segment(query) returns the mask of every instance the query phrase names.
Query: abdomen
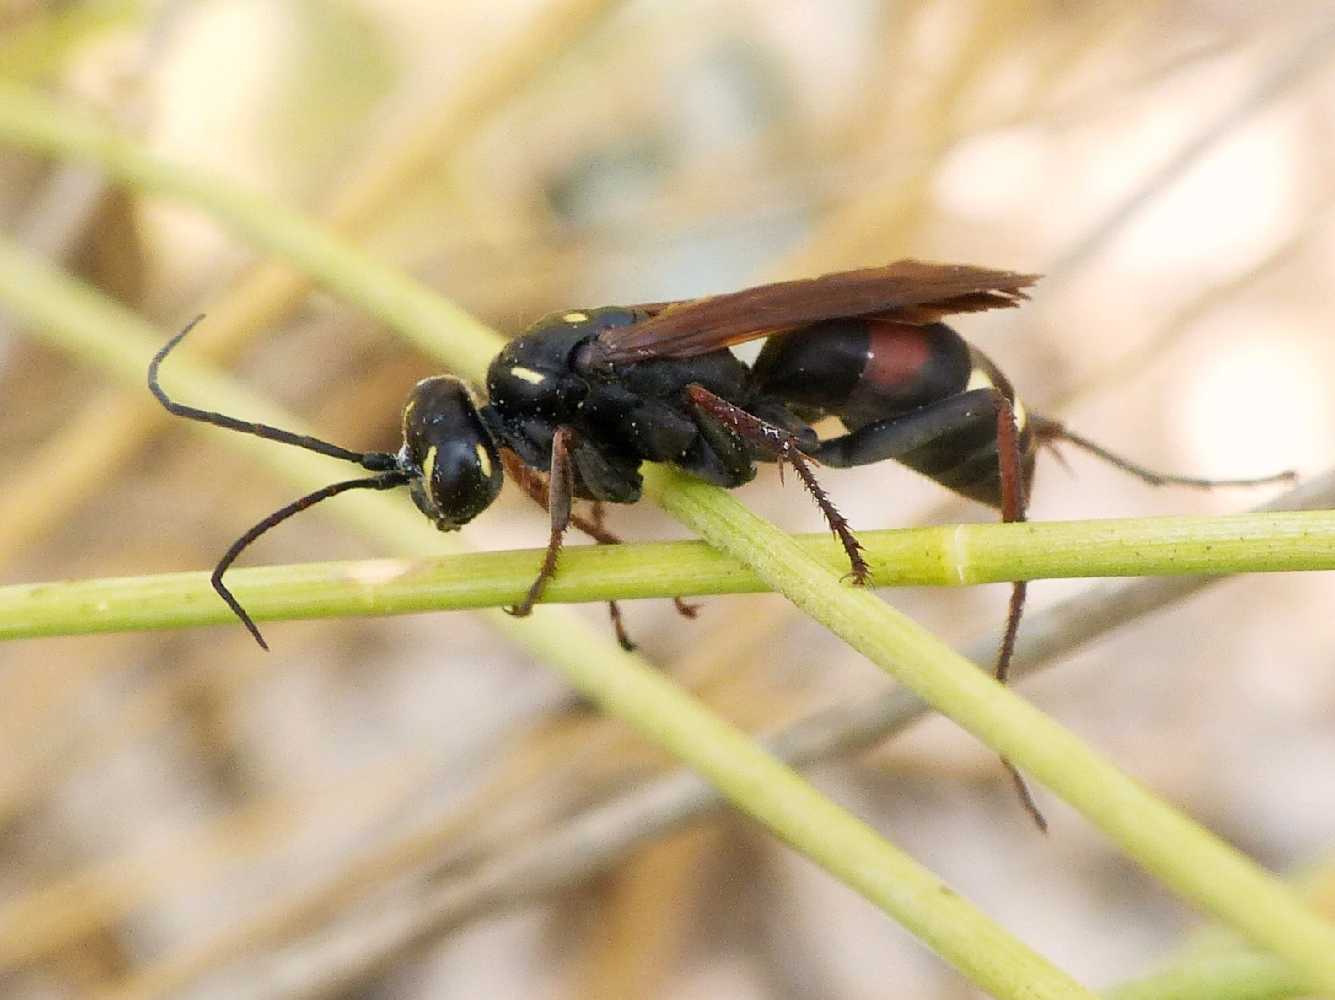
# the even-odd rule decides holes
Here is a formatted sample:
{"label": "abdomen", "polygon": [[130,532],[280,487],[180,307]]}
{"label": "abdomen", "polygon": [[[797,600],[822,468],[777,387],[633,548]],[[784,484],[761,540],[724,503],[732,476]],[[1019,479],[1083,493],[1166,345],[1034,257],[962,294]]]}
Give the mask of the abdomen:
{"label": "abdomen", "polygon": [[964,391],[973,368],[970,347],[955,331],[942,324],[920,326],[861,319],[843,319],[822,323],[770,338],[753,366],[757,390],[814,414],[840,416],[850,429],[910,411]]}
{"label": "abdomen", "polygon": [[[995,409],[989,406],[952,416],[943,428],[940,416],[928,418],[932,404],[941,404],[971,390],[992,388],[1012,403],[1019,434],[1021,480],[1027,489],[1033,469],[1033,440],[1023,406],[1016,401],[1012,387],[995,365],[945,324],[918,326],[872,320],[844,319],[819,324],[770,338],[753,367],[759,392],[783,401],[804,417],[837,416],[849,432],[867,431],[899,462],[965,496],[996,507],[1001,502]],[[899,452],[897,444],[927,425],[933,428],[930,437]],[[870,457],[848,459],[847,464],[864,464],[877,459],[873,448]],[[883,434],[871,425],[894,425]]]}

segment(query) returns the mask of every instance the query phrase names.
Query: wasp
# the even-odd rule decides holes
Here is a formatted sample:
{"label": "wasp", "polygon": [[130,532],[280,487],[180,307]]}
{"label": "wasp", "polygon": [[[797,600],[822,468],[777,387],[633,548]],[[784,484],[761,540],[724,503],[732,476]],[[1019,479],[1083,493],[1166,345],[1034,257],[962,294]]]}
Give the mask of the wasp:
{"label": "wasp", "polygon": [[[815,477],[813,466],[854,467],[893,459],[974,500],[998,509],[1004,521],[1023,521],[1038,447],[1063,440],[1154,484],[1249,485],[1291,477],[1290,473],[1253,480],[1207,480],[1163,475],[1135,465],[1050,419],[1028,412],[998,367],[941,320],[947,316],[1017,306],[1038,276],[971,266],[904,260],[886,265],[773,284],[692,300],[573,310],[550,314],[507,343],[488,367],[485,402],[462,380],[449,374],[425,378],[412,389],[402,413],[402,445],[397,452],[357,452],[311,437],[189,406],[171,398],[158,381],[161,363],[200,320],[171,337],[148,366],[148,388],[172,414],[318,452],[358,465],[370,475],[330,484],[270,514],[235,541],[214,568],[211,584],[263,649],[268,647],[254,622],[221,579],[229,566],[261,534],[311,505],[350,490],[408,488],[416,507],[442,531],[457,530],[485,510],[499,495],[506,472],[551,512],[549,540],[540,570],[514,615],[528,614],[555,573],[563,536],[572,523],[602,543],[620,541],[603,526],[600,506],[591,520],[573,513],[574,499],[630,504],[641,498],[643,461],[666,462],[714,485],[733,489],[754,478],[758,461],[790,466],[801,479],[846,553],[853,584],[867,584],[870,572],[854,532]],[[1024,581],[1015,583],[996,673],[1004,681],[1026,592]],[[753,365],[743,363],[729,348],[768,337]],[[837,417],[843,432],[822,439],[811,425],[823,417]],[[626,640],[613,604],[619,638]]]}
{"label": "wasp", "polygon": [[[506,473],[550,511],[550,534],[541,567],[524,599],[509,612],[526,616],[555,574],[563,537],[572,523],[602,544],[621,541],[603,526],[601,503],[636,503],[642,492],[641,463],[663,461],[712,484],[733,489],[754,479],[758,461],[792,467],[846,552],[853,584],[867,584],[871,575],[855,534],[814,475],[812,466],[855,467],[894,459],[961,495],[996,508],[1006,523],[1024,520],[1038,448],[1063,440],[1155,485],[1251,485],[1291,478],[1291,473],[1251,480],[1207,480],[1154,473],[1025,408],[999,367],[941,320],[952,315],[1018,306],[1038,276],[970,266],[904,260],[886,265],[773,284],[692,300],[564,311],[543,318],[505,345],[488,367],[485,403],[458,377],[439,374],[416,383],[402,411],[402,445],[397,452],[355,452],[315,438],[193,407],[170,398],[159,383],[159,366],[199,319],[168,340],[148,365],[148,388],[172,414],[306,449],[359,465],[368,475],[330,484],[273,512],[235,540],[213,570],[211,584],[263,649],[268,647],[254,621],[223,582],[224,572],[264,532],[316,503],[350,490],[408,488],[416,507],[442,531],[458,530],[497,498]],[[1005,682],[1024,603],[1027,583],[1014,582],[994,675]],[[1046,825],[1017,770],[1003,759],[1025,808],[1042,830]],[[767,337],[754,364],[747,366],[729,348]],[[838,419],[842,432],[822,439],[811,425],[826,416]],[[591,521],[573,512],[576,498],[596,501]],[[631,649],[614,602],[610,609],[619,640]]]}

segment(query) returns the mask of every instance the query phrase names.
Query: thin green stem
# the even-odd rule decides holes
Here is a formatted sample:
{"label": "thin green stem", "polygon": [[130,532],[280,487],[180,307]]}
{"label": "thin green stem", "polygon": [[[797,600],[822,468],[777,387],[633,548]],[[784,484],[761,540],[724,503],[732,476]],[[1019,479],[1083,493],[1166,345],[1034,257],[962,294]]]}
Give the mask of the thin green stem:
{"label": "thin green stem", "polygon": [[1119,986],[1104,993],[1107,1000],[1288,1000],[1311,995],[1311,991],[1290,965],[1270,955],[1243,951],[1231,952],[1200,956],[1175,964],[1171,968]]}
{"label": "thin green stem", "polygon": [[[1013,574],[1026,579],[1097,576],[1200,575],[1335,569],[1335,511],[1306,511],[1108,521],[962,525],[859,533],[878,585],[967,585],[1005,581]],[[231,570],[226,579],[254,618],[265,621],[379,615],[510,606],[526,595],[542,550],[516,550],[429,558],[320,563]],[[198,626],[234,622],[233,616],[216,598],[204,572],[15,585],[0,588],[0,639]],[[561,603],[763,592],[769,589],[756,571],[701,542],[683,542],[569,547],[543,601]],[[846,557],[838,543],[823,534],[795,537],[802,549],[834,573],[846,570]]]}
{"label": "thin green stem", "polygon": [[1062,797],[1161,880],[1249,938],[1291,961],[1312,984],[1322,989],[1335,989],[1335,926],[1314,913],[1290,887],[1220,839],[1159,800],[1074,735],[981,672],[951,648],[866,591],[850,587],[787,536],[774,530],[727,494],[661,466],[646,476],[646,489],[673,514],[699,532],[712,545],[751,565],[764,580],[926,700]]}

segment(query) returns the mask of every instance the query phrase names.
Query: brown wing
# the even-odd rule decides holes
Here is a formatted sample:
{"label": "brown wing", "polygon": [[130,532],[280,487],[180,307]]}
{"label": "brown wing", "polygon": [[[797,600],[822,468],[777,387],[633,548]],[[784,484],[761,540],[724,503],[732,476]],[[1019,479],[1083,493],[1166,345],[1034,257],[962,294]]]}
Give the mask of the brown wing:
{"label": "brown wing", "polygon": [[638,323],[604,332],[598,339],[607,361],[626,362],[653,357],[690,357],[817,322],[846,317],[871,317],[918,325],[932,323],[947,315],[1014,306],[1027,297],[1023,290],[1037,281],[1037,276],[966,266],[904,260],[883,266],[829,274],[822,277],[771,284],[701,299],[653,304],[650,317]]}

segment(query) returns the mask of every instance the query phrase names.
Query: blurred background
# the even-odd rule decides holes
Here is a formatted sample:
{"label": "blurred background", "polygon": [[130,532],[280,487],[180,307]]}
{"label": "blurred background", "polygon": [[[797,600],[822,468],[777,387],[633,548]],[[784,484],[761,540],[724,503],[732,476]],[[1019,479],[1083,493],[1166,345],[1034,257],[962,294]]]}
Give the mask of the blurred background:
{"label": "blurred background", "polygon": [[[1326,471],[1334,454],[1335,18],[1330,3],[872,0],[635,0],[52,2],[0,2],[0,74],[92,109],[166,158],[230,177],[327,220],[507,333],[555,309],[684,297],[913,256],[1048,274],[1024,310],[964,318],[958,326],[1005,369],[1030,405],[1155,468],[1216,477]],[[14,998],[220,996],[876,997],[968,997],[971,988],[880,913],[733,814],[715,811],[626,851],[605,832],[562,846],[559,831],[672,769],[634,735],[574,702],[560,680],[466,613],[268,625],[273,654],[261,655],[241,627],[17,642],[0,649],[0,994]],[[1087,645],[1023,689],[1138,778],[1268,865],[1289,872],[1317,862],[1335,843],[1335,623],[1328,575],[1236,578]],[[169,426],[90,367],[31,341],[0,303],[0,579],[10,582],[207,569],[242,530],[295,494],[210,437]],[[107,185],[95,172],[0,147],[0,226],[170,330],[198,311],[251,318],[231,352],[238,377],[304,414],[324,437],[355,448],[394,448],[403,396],[433,365],[347,305],[295,285],[263,299],[266,263],[195,211]],[[1038,792],[1054,829],[1041,838],[1021,811],[993,754],[936,718],[810,770],[816,781],[1058,964],[1095,988],[1141,975],[1174,952],[1198,920],[1066,807]],[[776,597],[711,598],[688,627],[664,600],[625,607],[640,650],[730,718],[755,731],[884,695],[888,679]],[[1155,490],[1075,453],[1041,465],[1030,515],[1040,519],[1224,512],[1261,502],[1266,492]],[[824,477],[853,525],[868,529],[992,516],[889,464]],[[1005,588],[885,591],[885,597],[952,642],[987,641],[1003,618]],[[380,555],[323,509],[290,522],[246,555],[250,565]],[[545,516],[514,489],[465,533],[478,549],[541,546]],[[767,470],[739,496],[788,529],[821,531],[816,509]],[[633,541],[682,536],[680,528],[645,503],[612,511],[612,527]],[[1030,588],[1035,612],[1088,586],[1068,580]]]}

